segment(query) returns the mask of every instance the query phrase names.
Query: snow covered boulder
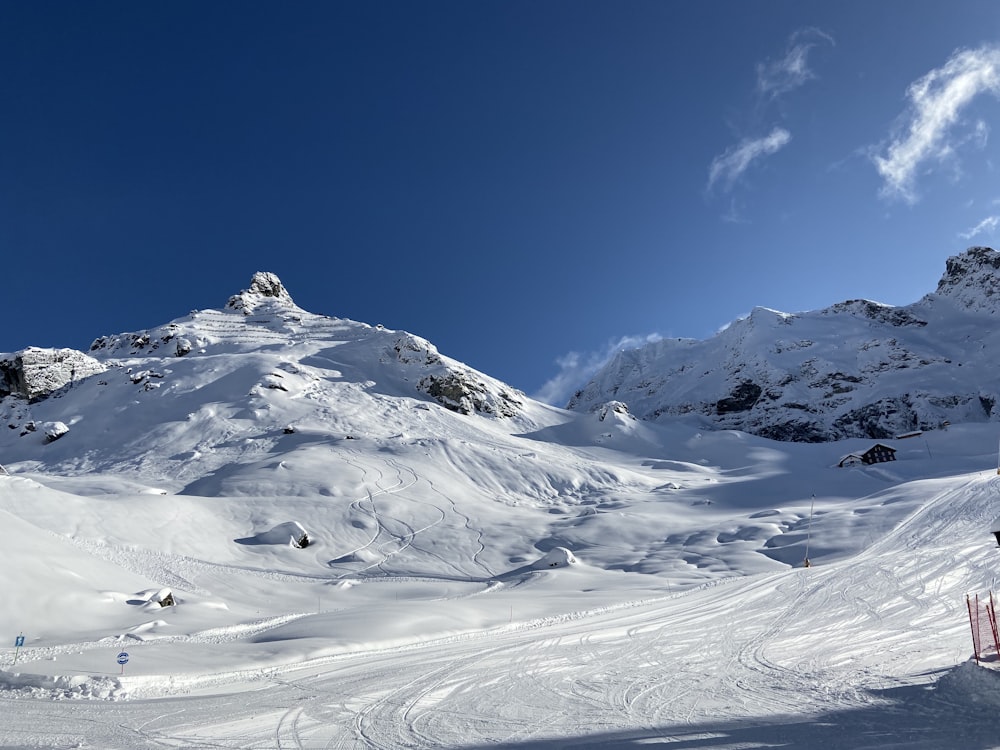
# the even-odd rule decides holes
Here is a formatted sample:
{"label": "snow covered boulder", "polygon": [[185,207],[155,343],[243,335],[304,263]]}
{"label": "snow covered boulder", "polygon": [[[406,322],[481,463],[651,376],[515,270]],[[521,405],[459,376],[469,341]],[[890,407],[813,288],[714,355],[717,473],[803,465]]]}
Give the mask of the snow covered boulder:
{"label": "snow covered boulder", "polygon": [[56,441],[68,432],[69,428],[62,422],[56,421],[42,423],[42,427],[44,436],[44,443],[50,443]]}
{"label": "snow covered boulder", "polygon": [[557,546],[552,549],[536,562],[531,565],[531,568],[538,570],[567,567],[578,562],[572,552],[565,547]]}
{"label": "snow covered boulder", "polygon": [[177,602],[172,592],[169,588],[163,588],[159,589],[148,589],[137,593],[133,599],[127,600],[127,604],[135,606],[140,606],[145,609],[155,609],[176,606]]}
{"label": "snow covered boulder", "polygon": [[611,416],[615,414],[626,416],[634,420],[635,419],[629,412],[627,404],[620,401],[612,400],[594,408],[594,412],[598,414],[598,419],[603,422]]}
{"label": "snow covered boulder", "polygon": [[166,607],[175,606],[176,603],[170,588],[165,588],[159,590],[151,596],[149,601],[162,607]]}
{"label": "snow covered boulder", "polygon": [[312,540],[303,526],[294,520],[276,525],[269,530],[258,533],[250,537],[235,539],[237,543],[248,545],[286,545],[296,548],[305,548],[311,544]]}

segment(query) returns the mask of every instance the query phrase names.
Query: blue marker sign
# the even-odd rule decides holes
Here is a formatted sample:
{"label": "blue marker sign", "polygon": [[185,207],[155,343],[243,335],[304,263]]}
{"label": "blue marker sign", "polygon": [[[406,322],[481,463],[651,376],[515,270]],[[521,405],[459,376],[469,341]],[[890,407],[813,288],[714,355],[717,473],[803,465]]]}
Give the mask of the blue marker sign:
{"label": "blue marker sign", "polygon": [[118,654],[117,659],[118,663],[123,666],[128,663],[129,659],[128,653],[123,651]]}
{"label": "blue marker sign", "polygon": [[15,666],[19,656],[19,652],[24,643],[24,638],[23,634],[19,634],[15,639],[15,653],[13,663]]}

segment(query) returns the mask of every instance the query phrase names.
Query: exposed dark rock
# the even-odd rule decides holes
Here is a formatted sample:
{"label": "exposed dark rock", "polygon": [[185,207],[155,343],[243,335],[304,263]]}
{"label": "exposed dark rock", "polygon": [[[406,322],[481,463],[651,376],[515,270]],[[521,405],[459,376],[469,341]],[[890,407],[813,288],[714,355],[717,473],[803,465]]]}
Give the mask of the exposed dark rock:
{"label": "exposed dark rock", "polygon": [[869,300],[857,299],[834,304],[823,313],[849,313],[859,315],[883,323],[894,326],[926,326],[927,322],[906,309],[877,303]]}
{"label": "exposed dark rock", "polygon": [[482,413],[502,417],[510,417],[516,415],[520,402],[510,393],[503,389],[497,394],[491,393],[489,388],[483,383],[472,379],[471,375],[457,372],[449,372],[442,375],[427,375],[418,382],[418,389],[426,393],[447,409],[463,414]]}
{"label": "exposed dark rock", "polygon": [[803,442],[812,443],[825,442],[831,439],[830,433],[820,425],[813,422],[785,421],[781,423],[764,425],[757,432],[760,436],[775,440],[791,442]]}
{"label": "exposed dark rock", "polygon": [[982,408],[987,417],[992,416],[996,401],[994,397],[982,395],[979,398]]}
{"label": "exposed dark rock", "polygon": [[875,439],[889,439],[900,433],[919,428],[919,421],[908,398],[904,396],[883,399],[843,414],[832,423],[839,437],[865,437]]}
{"label": "exposed dark rock", "polygon": [[735,412],[747,411],[753,408],[762,393],[762,387],[751,381],[744,381],[735,388],[728,398],[720,399],[715,406],[716,413],[720,415]]}

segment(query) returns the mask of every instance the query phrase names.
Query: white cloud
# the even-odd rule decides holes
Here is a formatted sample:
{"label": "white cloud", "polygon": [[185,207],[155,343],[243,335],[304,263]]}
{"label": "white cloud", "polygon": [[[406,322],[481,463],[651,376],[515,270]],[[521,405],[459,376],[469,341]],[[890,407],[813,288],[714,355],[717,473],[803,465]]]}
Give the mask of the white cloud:
{"label": "white cloud", "polygon": [[[819,29],[808,27],[794,32],[789,39],[785,56],[778,60],[761,62],[756,66],[757,78],[757,91],[763,104],[774,100],[816,77],[808,65],[809,52],[820,42],[835,44],[832,37]],[[786,129],[776,125],[767,136],[760,138],[746,138],[714,158],[710,164],[707,191],[711,191],[720,182],[725,192],[730,191],[746,171],[755,161],[775,153],[790,142],[792,134]],[[741,222],[745,220],[737,212],[731,210],[722,219],[728,222]]]}
{"label": "white cloud", "polygon": [[566,405],[573,394],[579,389],[585,386],[595,373],[620,351],[658,341],[662,338],[659,334],[651,334],[644,336],[625,336],[611,342],[602,350],[588,353],[570,352],[555,361],[560,369],[559,373],[548,380],[532,397],[545,403],[562,407]]}
{"label": "white cloud", "polygon": [[[891,142],[885,156],[875,155],[872,160],[885,182],[881,192],[884,197],[899,197],[910,203],[916,202],[914,182],[919,166],[930,160],[942,161],[953,156],[962,139],[953,133],[963,110],[975,97],[984,92],[1000,95],[1000,47],[984,46],[976,49],[958,51],[940,68],[931,71],[910,85],[907,92],[911,104],[907,114],[908,124],[901,135]],[[985,123],[979,122],[974,126],[972,139],[984,145],[988,132]]]}
{"label": "white cloud", "polygon": [[808,67],[807,60],[809,52],[820,40],[835,45],[831,36],[816,28],[805,28],[797,31],[790,37],[786,54],[782,59],[757,64],[757,90],[763,95],[772,99],[799,87],[816,76]]}
{"label": "white cloud", "polygon": [[966,240],[969,240],[978,235],[983,233],[992,234],[1000,224],[1000,216],[993,215],[984,219],[975,226],[964,232],[959,233],[959,237]]}
{"label": "white cloud", "polygon": [[773,154],[789,143],[792,135],[782,127],[775,127],[768,136],[757,139],[745,139],[722,154],[714,158],[710,166],[708,186],[709,191],[720,179],[724,184],[724,189],[728,191],[746,171],[754,161]]}

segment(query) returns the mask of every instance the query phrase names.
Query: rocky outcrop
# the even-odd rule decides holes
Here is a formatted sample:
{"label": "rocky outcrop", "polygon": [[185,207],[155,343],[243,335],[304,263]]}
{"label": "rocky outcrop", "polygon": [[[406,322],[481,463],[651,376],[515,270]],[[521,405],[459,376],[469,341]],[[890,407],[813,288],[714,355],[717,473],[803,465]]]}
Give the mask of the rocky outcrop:
{"label": "rocky outcrop", "polygon": [[505,388],[491,389],[487,383],[474,377],[471,372],[455,371],[440,375],[427,375],[419,381],[418,388],[446,408],[464,414],[478,413],[501,417],[510,417],[515,416],[521,403],[510,390]]}
{"label": "rocky outcrop", "polygon": [[263,302],[270,301],[278,302],[291,307],[295,306],[291,297],[276,274],[268,272],[256,272],[252,278],[250,287],[231,297],[226,304],[226,308],[240,311],[247,315],[252,314]]}
{"label": "rocky outcrop", "polygon": [[195,345],[190,337],[178,335],[179,328],[177,324],[172,323],[157,329],[103,336],[95,339],[90,346],[90,351],[102,356],[123,357],[156,355],[169,356],[183,356],[189,353]]}
{"label": "rocky outcrop", "polygon": [[103,372],[107,369],[104,364],[82,352],[71,349],[53,349],[30,347],[0,361],[0,397],[13,396],[35,402],[81,379]]}
{"label": "rocky outcrop", "polygon": [[751,410],[760,397],[763,390],[761,386],[751,381],[744,381],[735,387],[729,396],[716,402],[716,413],[720,415],[735,412],[742,412]]}
{"label": "rocky outcrop", "polygon": [[936,295],[950,299],[965,309],[993,314],[1000,308],[1000,254],[988,247],[979,246],[970,248],[963,254],[949,258],[946,262],[946,270],[939,282],[936,291]]}
{"label": "rocky outcrop", "polygon": [[422,338],[409,334],[402,334],[395,339],[391,347],[391,359],[404,366],[404,370],[410,373],[409,380],[415,379],[417,390],[429,396],[449,410],[464,414],[481,414],[500,417],[511,417],[516,415],[522,403],[515,391],[496,380],[480,375],[473,370],[440,355],[434,346]]}

